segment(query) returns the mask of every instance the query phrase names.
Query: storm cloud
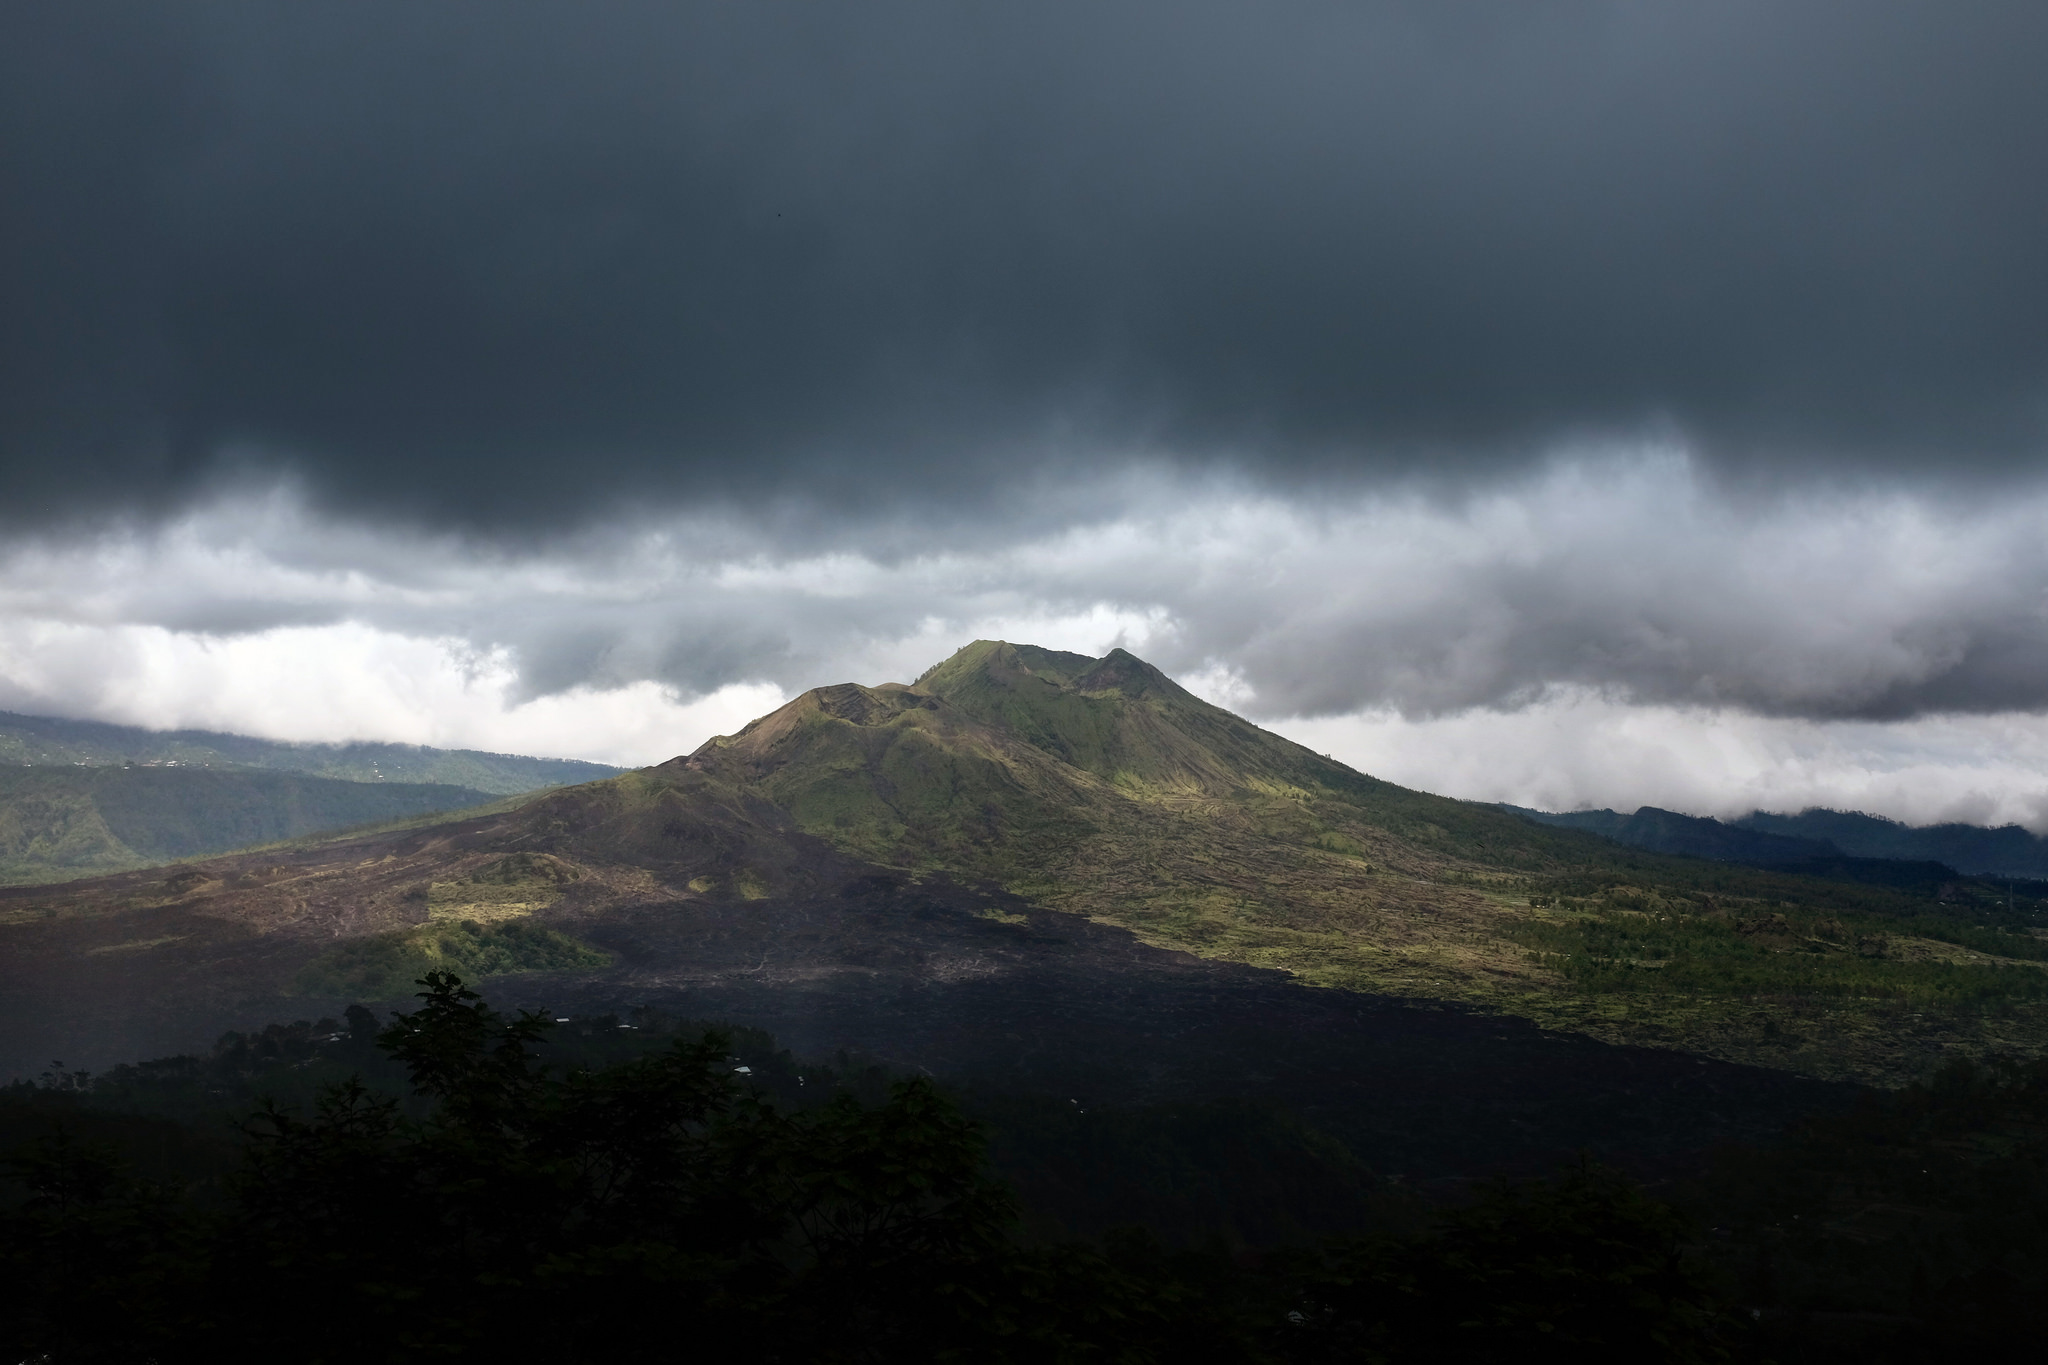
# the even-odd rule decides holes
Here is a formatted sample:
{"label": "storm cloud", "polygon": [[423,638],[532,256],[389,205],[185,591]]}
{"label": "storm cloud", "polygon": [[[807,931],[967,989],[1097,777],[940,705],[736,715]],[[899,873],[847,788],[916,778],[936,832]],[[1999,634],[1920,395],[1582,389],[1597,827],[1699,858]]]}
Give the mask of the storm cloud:
{"label": "storm cloud", "polygon": [[1565,3],[1549,4],[303,4],[9,4],[1,17],[0,501],[15,522],[125,510],[160,516],[214,489],[286,473],[336,512],[512,536],[582,528],[627,506],[783,505],[799,538],[860,536],[908,508],[931,530],[1004,523],[1014,494],[1132,460],[1244,474],[1299,491],[1350,480],[1486,478],[1583,439],[1669,439],[1738,478],[1997,475],[2037,461],[2047,420],[2048,16],[2038,5]]}
{"label": "storm cloud", "polygon": [[0,3],[0,708],[311,739],[380,738],[657,762],[820,682],[904,680],[977,635],[1142,653],[1223,703],[1397,781],[1520,804],[1857,804],[1905,817],[2048,818],[2048,11],[2036,4],[1759,3],[821,4]]}
{"label": "storm cloud", "polygon": [[212,640],[355,623],[400,637],[449,641],[516,671],[520,698],[654,681],[684,699],[763,682],[789,693],[830,680],[904,681],[977,634],[1045,640],[1097,652],[1122,643],[1180,674],[1200,677],[1257,718],[1326,717],[1379,708],[1422,720],[1477,708],[1512,711],[1571,688],[1634,704],[1714,708],[1824,721],[2048,710],[2048,487],[1944,505],[1895,491],[1776,498],[1766,505],[1730,501],[1681,451],[1647,449],[1564,460],[1454,502],[1392,491],[1304,503],[1242,480],[1127,482],[1103,496],[1126,510],[998,544],[882,556],[829,547],[791,553],[768,531],[709,516],[619,525],[521,552],[450,536],[331,521],[286,490],[213,504],[154,530],[26,541],[0,564],[0,616],[95,630],[145,628]]}

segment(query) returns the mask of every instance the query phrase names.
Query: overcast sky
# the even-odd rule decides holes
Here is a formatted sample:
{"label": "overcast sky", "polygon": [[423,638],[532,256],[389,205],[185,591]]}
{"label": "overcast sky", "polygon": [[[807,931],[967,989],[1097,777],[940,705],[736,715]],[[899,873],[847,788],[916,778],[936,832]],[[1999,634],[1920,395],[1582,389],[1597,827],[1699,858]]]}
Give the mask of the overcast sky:
{"label": "overcast sky", "polygon": [[0,708],[311,739],[383,738],[650,763],[823,682],[905,679],[976,636],[1139,652],[1223,704],[1387,778],[1449,794],[1551,807],[1656,804],[1713,814],[1829,803],[1910,818],[2048,822],[2048,14],[2038,3],[1101,3],[48,4],[0,0]]}

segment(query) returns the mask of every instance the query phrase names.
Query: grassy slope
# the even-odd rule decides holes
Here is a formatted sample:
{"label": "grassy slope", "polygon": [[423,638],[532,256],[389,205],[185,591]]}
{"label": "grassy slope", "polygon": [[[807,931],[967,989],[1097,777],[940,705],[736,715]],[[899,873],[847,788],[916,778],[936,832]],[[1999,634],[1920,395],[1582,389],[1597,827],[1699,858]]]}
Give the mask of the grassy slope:
{"label": "grassy slope", "polygon": [[492,801],[491,794],[448,785],[346,782],[285,773],[174,768],[0,768],[0,884],[31,884],[112,872],[361,826],[449,812]]}
{"label": "grassy slope", "polygon": [[427,920],[418,926],[340,942],[298,971],[294,984],[302,993],[375,999],[402,996],[425,972],[448,969],[472,981],[505,972],[588,968],[609,965],[610,956],[528,918],[553,904],[583,874],[573,865],[545,854],[515,853],[471,869],[466,875],[429,883],[424,892]]}
{"label": "grassy slope", "polygon": [[46,767],[153,765],[206,768],[250,768],[295,772],[347,781],[456,785],[496,795],[510,795],[539,788],[587,782],[617,775],[617,768],[595,763],[382,743],[294,744],[205,731],[154,731],[134,727],[0,712],[0,765]]}
{"label": "grassy slope", "polygon": [[1154,944],[1289,970],[1315,983],[1469,1001],[1618,1039],[1671,1043],[1821,1074],[1896,1080],[1921,1068],[1933,1045],[2033,1048],[2042,1026],[2034,1003],[2048,984],[2039,940],[1984,924],[1989,898],[1966,886],[1947,888],[1951,903],[1907,889],[1836,884],[1618,848],[1598,838],[1373,780],[1203,702],[1121,650],[1101,659],[980,641],[925,675],[916,686],[820,688],[690,760],[785,808],[801,828],[875,862],[989,877],[1044,904],[1126,926]]}

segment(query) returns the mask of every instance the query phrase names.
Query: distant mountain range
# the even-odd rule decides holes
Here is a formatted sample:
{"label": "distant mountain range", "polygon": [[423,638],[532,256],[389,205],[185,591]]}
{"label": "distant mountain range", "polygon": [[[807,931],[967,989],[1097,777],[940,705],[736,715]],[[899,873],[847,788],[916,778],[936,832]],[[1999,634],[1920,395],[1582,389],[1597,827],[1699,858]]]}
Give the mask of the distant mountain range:
{"label": "distant mountain range", "polygon": [[121,766],[267,769],[362,783],[423,783],[461,787],[497,796],[614,777],[625,769],[581,760],[541,758],[390,743],[290,743],[201,730],[160,731],[103,723],[0,712],[0,766]]}
{"label": "distant mountain range", "polygon": [[479,790],[443,784],[354,782],[273,771],[127,767],[23,767],[0,767],[0,884],[43,883],[149,866],[331,832],[471,808],[503,799]]}
{"label": "distant mountain range", "polygon": [[0,884],[46,883],[476,807],[507,796],[614,776],[623,770],[595,763],[393,744],[293,744],[204,731],[162,732],[108,724],[0,712]]}
{"label": "distant mountain range", "polygon": [[1760,833],[1785,834],[1832,843],[1844,853],[1856,857],[1930,860],[1943,862],[1967,874],[2048,879],[2048,841],[2017,825],[1987,827],[1956,823],[1917,827],[1866,814],[1814,808],[1790,816],[1757,811],[1734,823]]}
{"label": "distant mountain range", "polygon": [[2048,841],[2017,825],[1992,828],[1955,823],[1916,827],[1869,814],[1813,808],[1791,815],[1757,811],[1729,823],[1645,806],[1625,815],[1609,809],[1553,813],[1502,804],[1500,808],[1544,824],[1587,831],[1626,845],[1657,851],[1760,866],[1782,866],[1846,858],[1941,864],[1965,875],[2048,880]]}

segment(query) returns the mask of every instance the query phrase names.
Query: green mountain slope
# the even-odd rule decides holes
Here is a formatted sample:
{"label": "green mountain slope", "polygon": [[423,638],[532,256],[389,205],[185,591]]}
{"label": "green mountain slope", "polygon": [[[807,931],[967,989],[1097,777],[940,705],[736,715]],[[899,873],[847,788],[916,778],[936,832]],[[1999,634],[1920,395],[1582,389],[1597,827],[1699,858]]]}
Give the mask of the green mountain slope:
{"label": "green mountain slope", "polygon": [[450,785],[348,782],[278,772],[109,767],[64,768],[0,767],[0,885],[45,882],[145,866],[343,829],[469,808],[494,800],[492,794]]}
{"label": "green mountain slope", "polygon": [[886,864],[973,870],[983,875],[1018,877],[1094,831],[1109,798],[1104,784],[933,696],[898,685],[868,688],[848,684],[810,691],[734,736],[712,740],[692,755],[655,771],[678,769],[715,776],[755,793],[788,812],[802,830],[825,838],[850,854]]}
{"label": "green mountain slope", "polygon": [[[691,772],[759,796],[846,853],[892,867],[988,879],[1039,904],[1127,927],[1152,944],[1286,970],[1317,984],[1466,1001],[1613,1038],[1661,1041],[1833,1075],[1897,1074],[1926,1036],[2033,1047],[2048,989],[2048,945],[2030,933],[2037,902],[2005,907],[1996,888],[1967,884],[1861,885],[1636,850],[1504,811],[1399,788],[1361,774],[1198,699],[1124,650],[1099,659],[982,640],[905,685],[824,687],[652,774]],[[1801,853],[1806,846],[1744,832],[1735,838]]]}
{"label": "green mountain slope", "polygon": [[586,782],[618,775],[622,769],[597,763],[384,743],[296,744],[199,730],[159,731],[103,723],[0,712],[0,766],[171,766],[193,768],[250,768],[293,772],[348,781],[453,785],[496,795],[512,795],[546,787]]}
{"label": "green mountain slope", "polygon": [[1133,790],[1227,793],[1260,779],[1287,782],[1355,779],[1357,774],[1193,696],[1150,665],[1118,648],[1101,660],[985,640],[969,646],[926,675],[916,687],[1096,777]]}

